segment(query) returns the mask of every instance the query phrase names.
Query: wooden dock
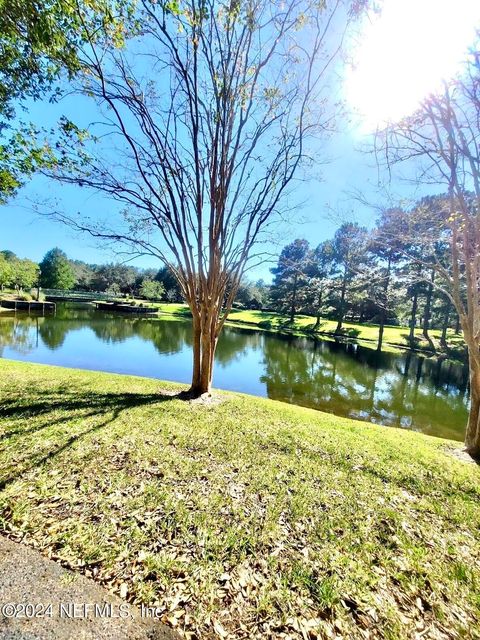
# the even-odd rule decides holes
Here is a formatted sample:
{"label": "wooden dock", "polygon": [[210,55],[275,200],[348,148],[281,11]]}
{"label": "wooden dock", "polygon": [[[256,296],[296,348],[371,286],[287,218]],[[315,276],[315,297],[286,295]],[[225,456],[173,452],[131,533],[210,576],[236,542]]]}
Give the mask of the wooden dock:
{"label": "wooden dock", "polygon": [[28,301],[5,299],[0,299],[0,307],[8,310],[34,312],[41,312],[42,314],[49,313],[56,313],[56,305],[54,302],[42,301]]}
{"label": "wooden dock", "polygon": [[98,310],[111,312],[128,313],[139,314],[143,315],[148,314],[155,314],[159,312],[159,307],[142,307],[135,305],[136,306],[115,302],[96,302],[95,305]]}

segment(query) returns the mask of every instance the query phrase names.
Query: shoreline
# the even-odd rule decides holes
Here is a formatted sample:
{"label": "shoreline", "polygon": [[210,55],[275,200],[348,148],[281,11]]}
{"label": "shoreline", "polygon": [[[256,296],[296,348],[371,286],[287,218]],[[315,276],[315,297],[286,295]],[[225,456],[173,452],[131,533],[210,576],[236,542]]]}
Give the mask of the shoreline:
{"label": "shoreline", "polygon": [[[298,315],[290,327],[287,318],[275,312],[266,311],[233,309],[224,325],[266,332],[273,335],[280,335],[311,338],[361,346],[377,352],[378,325],[365,323],[361,324],[345,322],[343,333],[337,334],[330,328],[313,330],[316,318],[310,316]],[[412,347],[408,344],[400,341],[409,331],[408,327],[393,325],[385,325],[381,353],[393,353],[400,354],[409,352],[430,359],[439,359],[464,364],[466,360],[466,348],[461,334],[455,334],[451,328],[448,333],[449,350],[441,348],[436,352],[432,352],[419,327],[415,331],[415,336],[419,343],[419,347]],[[150,319],[172,317],[189,320],[191,316],[187,305],[180,303],[165,303],[142,301],[143,307],[136,305],[124,313],[146,317]],[[319,326],[335,327],[336,321],[323,318]],[[438,343],[441,330],[432,328],[429,335]],[[109,313],[121,315],[124,311],[123,307],[117,310],[105,308],[101,310]],[[104,304],[100,301],[93,300],[80,303],[92,305]],[[0,311],[12,312],[13,310],[0,307]],[[149,312],[150,306],[156,310]]]}

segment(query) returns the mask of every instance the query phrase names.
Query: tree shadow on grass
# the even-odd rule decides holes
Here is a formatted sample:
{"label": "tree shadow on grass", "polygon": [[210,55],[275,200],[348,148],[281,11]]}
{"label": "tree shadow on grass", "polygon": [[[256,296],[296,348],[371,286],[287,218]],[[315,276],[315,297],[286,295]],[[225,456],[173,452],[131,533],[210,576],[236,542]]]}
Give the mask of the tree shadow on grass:
{"label": "tree shadow on grass", "polygon": [[322,333],[327,325],[327,321],[325,320],[319,320],[321,321],[316,321],[311,323],[311,324],[304,326],[304,331],[307,333],[318,333],[316,332]]}
{"label": "tree shadow on grass", "polygon": [[414,349],[419,348],[421,340],[417,335],[413,336],[413,341],[410,337],[410,333],[401,333],[400,335],[404,340],[407,346]]}
{"label": "tree shadow on grass", "polygon": [[[41,392],[30,392],[25,400],[3,400],[0,409],[0,420],[5,418],[22,419],[30,417],[35,418],[41,414],[59,411],[75,411],[85,409],[96,410],[100,412],[117,408],[123,409],[176,399],[180,399],[184,396],[184,392],[170,395],[163,393],[146,394],[136,393],[93,393],[89,391],[82,395],[82,390],[72,393],[67,390],[59,389],[54,392],[49,391]],[[8,437],[9,433],[1,435],[0,439]]]}
{"label": "tree shadow on grass", "polygon": [[289,318],[284,320],[279,320],[277,325],[277,329],[294,332],[297,331],[303,333],[308,333],[307,327],[299,322],[295,319],[292,322]]}
{"label": "tree shadow on grass", "polygon": [[350,338],[354,339],[358,337],[360,333],[360,329],[351,328],[347,328],[343,327],[340,331],[336,331],[332,334],[336,338]]}
{"label": "tree shadow on grass", "polygon": [[187,307],[183,308],[181,308],[176,310],[172,313],[173,312],[165,312],[165,314],[172,315],[184,318],[192,318],[192,314],[190,309]]}
{"label": "tree shadow on grass", "polygon": [[[0,441],[7,441],[12,438],[30,435],[52,427],[73,421],[77,423],[84,419],[91,419],[98,415],[101,421],[82,431],[72,434],[62,443],[55,442],[50,450],[30,457],[26,463],[9,475],[0,479],[0,492],[8,485],[30,471],[43,465],[89,435],[103,429],[113,422],[127,409],[162,403],[186,397],[184,392],[170,395],[163,393],[150,394],[132,393],[87,393],[82,398],[81,391],[75,393],[63,392],[59,399],[58,393],[36,391],[29,394],[26,400],[20,402],[6,399],[0,409],[0,419],[21,420],[26,426],[10,430],[0,435]],[[32,426],[27,425],[29,418],[37,419],[40,415],[46,419]],[[62,413],[61,417],[57,418],[58,411]],[[48,419],[49,414],[53,414],[52,419]]]}

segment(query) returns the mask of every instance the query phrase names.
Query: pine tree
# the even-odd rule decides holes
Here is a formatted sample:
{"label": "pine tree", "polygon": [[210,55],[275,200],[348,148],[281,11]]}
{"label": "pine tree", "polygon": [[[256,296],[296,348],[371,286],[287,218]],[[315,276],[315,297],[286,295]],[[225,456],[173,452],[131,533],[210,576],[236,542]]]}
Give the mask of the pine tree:
{"label": "pine tree", "polygon": [[299,304],[308,282],[308,270],[311,263],[311,254],[308,242],[303,239],[296,239],[295,241],[284,247],[279,257],[277,266],[270,270],[275,277],[271,289],[271,299],[274,307],[284,313],[288,312],[290,321],[292,324],[299,307]]}

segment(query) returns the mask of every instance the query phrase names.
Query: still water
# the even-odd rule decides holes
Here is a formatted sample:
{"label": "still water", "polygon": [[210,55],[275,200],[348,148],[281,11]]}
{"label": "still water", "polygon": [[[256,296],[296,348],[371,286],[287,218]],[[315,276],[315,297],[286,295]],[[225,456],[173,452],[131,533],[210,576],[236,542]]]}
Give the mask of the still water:
{"label": "still water", "polygon": [[[248,329],[225,327],[217,349],[214,382],[216,387],[275,399],[381,424],[397,426],[443,437],[462,440],[467,417],[468,397],[468,370],[465,366],[447,361],[430,360],[411,353],[398,354],[381,353],[356,345],[287,336],[272,335]],[[190,321],[181,319],[151,319],[98,312],[91,304],[58,304],[56,316],[41,317],[1,312],[0,317],[0,357],[64,366],[140,375],[188,383],[191,371],[191,349],[192,341]]]}

